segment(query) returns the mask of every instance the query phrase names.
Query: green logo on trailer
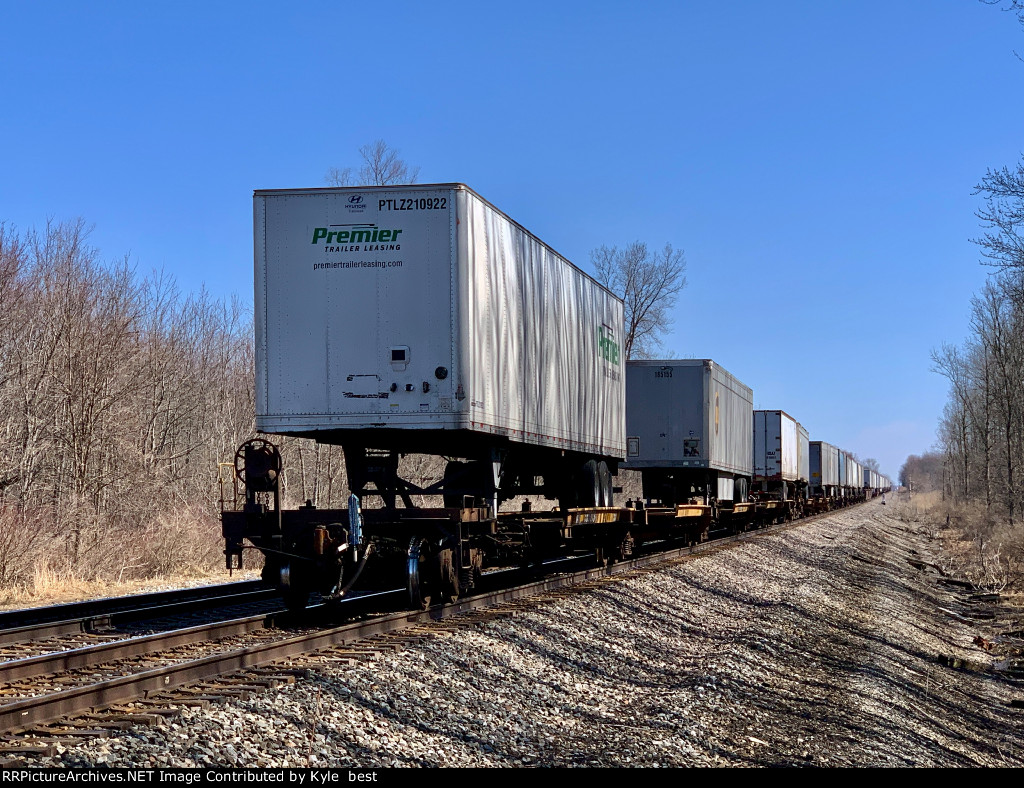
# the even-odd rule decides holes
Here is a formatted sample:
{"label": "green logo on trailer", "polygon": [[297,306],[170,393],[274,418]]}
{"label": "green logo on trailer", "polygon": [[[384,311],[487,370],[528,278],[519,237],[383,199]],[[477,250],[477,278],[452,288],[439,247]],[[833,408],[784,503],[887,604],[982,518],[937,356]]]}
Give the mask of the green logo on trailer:
{"label": "green logo on trailer", "polygon": [[372,224],[367,225],[354,225],[349,229],[333,231],[325,227],[314,228],[311,244],[315,245],[322,241],[328,244],[366,243],[375,242],[397,242],[399,234],[404,232],[400,229],[382,229]]}
{"label": "green logo on trailer", "polygon": [[620,362],[620,351],[619,346],[613,339],[613,330],[603,325],[598,328],[598,353],[601,358],[618,366]]}

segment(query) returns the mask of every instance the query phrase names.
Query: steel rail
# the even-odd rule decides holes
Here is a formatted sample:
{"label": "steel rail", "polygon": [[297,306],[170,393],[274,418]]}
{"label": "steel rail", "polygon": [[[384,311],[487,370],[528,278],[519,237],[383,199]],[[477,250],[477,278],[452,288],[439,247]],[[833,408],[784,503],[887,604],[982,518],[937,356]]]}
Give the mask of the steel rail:
{"label": "steel rail", "polygon": [[4,683],[97,666],[113,661],[157,653],[186,645],[240,635],[266,628],[270,625],[268,613],[255,616],[173,630],[145,636],[131,637],[116,641],[90,645],[64,651],[0,662],[0,674]]}
{"label": "steel rail", "polygon": [[0,636],[6,631],[26,628],[30,625],[41,625],[49,623],[55,625],[67,624],[77,621],[95,619],[117,614],[129,614],[134,610],[195,602],[201,602],[244,594],[270,590],[262,580],[240,581],[182,589],[83,601],[36,608],[23,608],[0,612]]}
{"label": "steel rail", "polygon": [[35,624],[0,630],[0,646],[7,646],[55,637],[86,633],[143,621],[178,616],[199,611],[253,603],[278,598],[278,593],[275,589],[264,587],[231,595],[222,595],[167,603],[155,606],[141,607],[74,619]]}

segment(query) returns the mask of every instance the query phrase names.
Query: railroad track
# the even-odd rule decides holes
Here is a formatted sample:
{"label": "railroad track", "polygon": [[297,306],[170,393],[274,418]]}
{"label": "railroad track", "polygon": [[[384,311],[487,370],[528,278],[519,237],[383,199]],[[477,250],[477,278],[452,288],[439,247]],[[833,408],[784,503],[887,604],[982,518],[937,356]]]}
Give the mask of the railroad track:
{"label": "railroad track", "polygon": [[261,581],[243,581],[196,588],[96,600],[45,607],[0,612],[0,660],[6,657],[4,650],[20,644],[85,633],[127,628],[140,622],[158,622],[213,610],[277,599],[276,592]]}
{"label": "railroad track", "polygon": [[[255,615],[90,645],[58,653],[42,654],[0,663],[0,765],[18,763],[18,759],[52,752],[56,743],[88,736],[102,736],[135,724],[155,724],[184,708],[240,696],[295,680],[295,676],[321,661],[362,661],[386,649],[395,649],[444,629],[471,625],[569,594],[579,593],[643,572],[724,550],[751,539],[810,523],[829,515],[825,513],[786,523],[729,535],[698,544],[672,548],[605,566],[593,567],[593,556],[578,556],[559,565],[560,572],[510,587],[498,587],[459,601],[426,610],[371,614],[367,611],[403,605],[405,589],[362,595],[335,606],[317,606],[298,618],[285,612]],[[332,626],[329,616],[343,619],[345,623]],[[490,582],[501,585],[497,572]]]}

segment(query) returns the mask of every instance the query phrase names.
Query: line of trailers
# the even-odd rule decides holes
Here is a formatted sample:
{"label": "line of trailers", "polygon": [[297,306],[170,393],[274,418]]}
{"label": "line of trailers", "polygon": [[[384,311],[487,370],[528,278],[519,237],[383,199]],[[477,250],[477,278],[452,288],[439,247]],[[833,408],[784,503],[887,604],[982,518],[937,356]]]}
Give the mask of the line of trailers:
{"label": "line of trailers", "polygon": [[876,496],[891,486],[887,477],[862,465],[852,454],[823,441],[810,441],[808,430],[783,410],[752,410],[752,390],[712,360],[675,360],[671,361],[636,361],[627,363],[627,459],[624,467],[642,470],[644,499],[671,503],[714,503],[726,509],[732,503],[728,516],[737,520],[740,514],[760,520],[782,520],[821,512]]}
{"label": "line of trailers", "polygon": [[[417,186],[256,191],[254,196],[257,437],[240,446],[234,462],[242,503],[221,513],[227,566],[240,569],[244,549],[255,548],[264,555],[264,574],[295,608],[305,605],[312,591],[336,600],[357,589],[406,585],[414,608],[466,594],[488,567],[536,565],[549,557],[587,551],[600,562],[625,558],[646,541],[705,540],[713,527],[742,529],[843,505],[887,489],[888,479],[862,468],[852,456],[822,441],[808,441],[808,432],[783,411],[753,411],[751,389],[711,360],[624,361],[621,350],[623,301],[461,183]],[[343,447],[350,494],[347,508],[283,507],[281,455],[266,435],[298,436]],[[412,453],[445,458],[440,478],[423,483],[403,474],[403,458]],[[623,468],[640,472],[643,494],[617,505],[615,478]],[[549,508],[529,504],[538,497],[552,502]]]}

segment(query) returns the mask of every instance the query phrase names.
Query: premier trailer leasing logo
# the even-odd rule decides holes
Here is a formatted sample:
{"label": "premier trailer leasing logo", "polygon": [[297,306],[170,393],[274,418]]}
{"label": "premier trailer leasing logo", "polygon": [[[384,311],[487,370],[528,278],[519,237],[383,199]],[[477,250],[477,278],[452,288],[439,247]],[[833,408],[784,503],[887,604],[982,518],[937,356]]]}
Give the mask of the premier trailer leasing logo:
{"label": "premier trailer leasing logo", "polygon": [[360,223],[362,224],[336,224],[325,227],[314,228],[311,243],[317,245],[323,244],[324,253],[349,252],[401,251],[401,246],[397,239],[403,230],[399,229],[383,229],[374,224]]}
{"label": "premier trailer leasing logo", "polygon": [[385,229],[379,228],[374,224],[357,224],[353,225],[331,225],[331,227],[341,227],[350,229],[331,230],[326,227],[319,227],[314,229],[311,243],[315,245],[322,241],[326,244],[369,243],[394,243],[403,231],[399,229]]}

